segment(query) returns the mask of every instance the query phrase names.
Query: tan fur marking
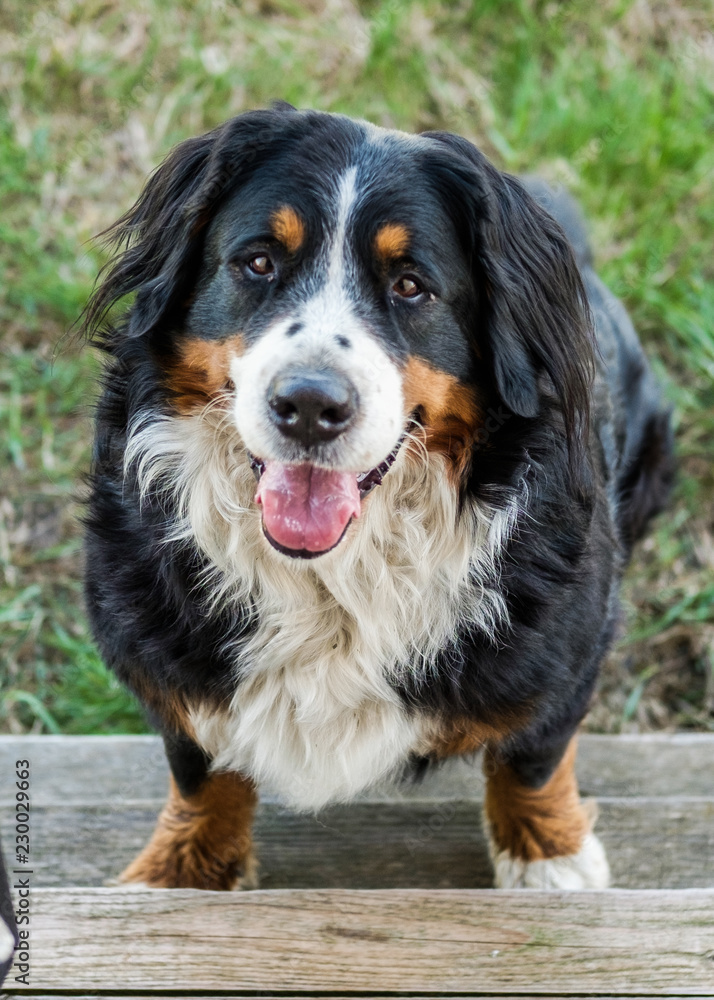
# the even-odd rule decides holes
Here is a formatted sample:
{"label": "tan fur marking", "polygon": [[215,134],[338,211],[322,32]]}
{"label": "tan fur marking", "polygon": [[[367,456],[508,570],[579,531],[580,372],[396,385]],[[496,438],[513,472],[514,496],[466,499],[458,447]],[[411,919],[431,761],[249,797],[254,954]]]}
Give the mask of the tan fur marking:
{"label": "tan fur marking", "polygon": [[425,444],[428,451],[442,453],[450,459],[454,482],[458,482],[468,467],[472,447],[480,416],[474,391],[453,376],[441,371],[422,359],[411,357],[405,367],[403,378],[403,388],[406,405],[409,411],[419,410],[425,433]]}
{"label": "tan fur marking", "polygon": [[120,881],[125,883],[140,882],[156,888],[192,888],[212,890],[231,890],[240,878],[248,888],[255,878],[256,866],[252,851],[251,829],[257,797],[253,784],[235,772],[218,772],[209,775],[197,793],[185,798],[171,776],[169,799],[161,814],[150,842],[120,876]]}
{"label": "tan fur marking", "polygon": [[541,788],[528,787],[521,784],[511,769],[491,755],[487,755],[484,761],[484,769],[487,775],[485,802],[485,812],[491,827],[491,834],[499,851],[506,850],[511,856],[528,862],[575,854],[580,850],[585,836],[591,829],[594,819],[590,808],[580,800],[574,769],[577,741],[573,737],[562,760],[548,782]]}
{"label": "tan fur marking", "polygon": [[183,733],[190,738],[194,737],[193,725],[190,719],[188,707],[182,695],[176,691],[167,691],[151,684],[144,677],[132,678],[131,687],[133,692],[140,702],[160,719],[167,729],[177,733]]}
{"label": "tan fur marking", "polygon": [[227,392],[230,384],[230,362],[234,356],[242,354],[244,348],[242,336],[236,335],[221,341],[197,339],[185,341],[180,345],[178,358],[174,359],[168,366],[167,383],[172,395],[172,404],[178,412],[185,415],[202,408],[222,392]]}
{"label": "tan fur marking", "polygon": [[374,239],[375,254],[385,262],[399,258],[404,255],[409,244],[410,235],[407,227],[399,223],[387,223],[378,230]]}
{"label": "tan fur marking", "polygon": [[501,719],[495,718],[488,722],[477,721],[464,717],[455,719],[439,726],[432,738],[432,753],[439,758],[466,754],[478,750],[486,743],[498,743],[515,730],[524,726],[527,720],[527,713],[516,711]]}
{"label": "tan fur marking", "polygon": [[285,205],[280,208],[272,215],[271,222],[272,230],[276,239],[282,243],[291,254],[296,253],[304,242],[306,233],[304,222],[292,207]]}

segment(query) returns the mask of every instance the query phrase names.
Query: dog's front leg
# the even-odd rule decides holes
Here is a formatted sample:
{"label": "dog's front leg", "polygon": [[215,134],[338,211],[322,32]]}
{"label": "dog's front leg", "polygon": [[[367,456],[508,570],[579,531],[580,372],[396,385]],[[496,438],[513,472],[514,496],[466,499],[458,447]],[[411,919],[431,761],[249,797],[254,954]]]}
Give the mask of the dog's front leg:
{"label": "dog's front leg", "polygon": [[251,830],[257,795],[253,783],[238,773],[209,771],[210,761],[187,736],[170,734],[163,737],[171,770],[169,799],[161,814],[151,839],[145,848],[120,876],[122,883],[139,883],[154,888],[194,888],[214,890],[256,887],[257,866],[253,855]]}
{"label": "dog's front leg", "polygon": [[573,736],[555,751],[541,752],[537,748],[509,756],[496,751],[487,753],[484,760],[486,778],[485,815],[497,887],[504,888],[577,889],[608,887],[609,870],[602,844],[592,831],[596,815],[595,802],[581,802],[574,770],[576,740]]}

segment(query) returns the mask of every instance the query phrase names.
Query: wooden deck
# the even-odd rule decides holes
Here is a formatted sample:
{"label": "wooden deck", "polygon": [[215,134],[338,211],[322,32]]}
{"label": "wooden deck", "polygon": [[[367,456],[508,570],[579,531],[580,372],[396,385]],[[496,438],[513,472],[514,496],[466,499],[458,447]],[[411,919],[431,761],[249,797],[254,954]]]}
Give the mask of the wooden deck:
{"label": "wooden deck", "polygon": [[412,787],[376,789],[351,806],[326,810],[317,818],[293,815],[268,798],[261,805],[255,831],[261,862],[261,890],[248,893],[222,894],[193,891],[130,891],[105,886],[146,841],[165,793],[166,767],[160,742],[152,737],[0,737],[0,823],[6,847],[11,843],[13,807],[11,777],[18,756],[32,761],[32,870],[31,979],[29,988],[14,983],[12,970],[4,987],[10,995],[133,997],[380,997],[653,997],[714,996],[714,735],[581,738],[579,774],[582,792],[599,798],[598,832],[607,848],[616,888],[600,893],[503,892],[489,889],[491,874],[480,822],[482,781],[478,764],[457,761]]}

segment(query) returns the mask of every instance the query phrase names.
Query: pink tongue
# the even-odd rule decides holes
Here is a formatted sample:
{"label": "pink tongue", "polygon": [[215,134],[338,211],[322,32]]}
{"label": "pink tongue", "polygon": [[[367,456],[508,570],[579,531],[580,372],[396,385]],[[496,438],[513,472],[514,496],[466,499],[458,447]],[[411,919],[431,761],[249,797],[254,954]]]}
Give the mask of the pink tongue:
{"label": "pink tongue", "polygon": [[278,462],[268,462],[259,482],[255,501],[263,505],[263,518],[265,529],[274,541],[287,549],[320,552],[331,549],[340,539],[351,516],[358,517],[360,513],[360,500],[356,474],[318,468],[309,464],[285,465]]}

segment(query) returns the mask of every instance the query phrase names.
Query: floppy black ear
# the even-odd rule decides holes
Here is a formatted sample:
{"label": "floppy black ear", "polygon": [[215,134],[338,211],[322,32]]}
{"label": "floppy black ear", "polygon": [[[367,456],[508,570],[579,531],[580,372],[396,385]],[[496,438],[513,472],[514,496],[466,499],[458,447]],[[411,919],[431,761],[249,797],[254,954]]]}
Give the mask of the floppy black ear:
{"label": "floppy black ear", "polygon": [[561,407],[568,436],[573,441],[579,424],[587,421],[591,383],[594,370],[594,344],[586,295],[571,246],[557,222],[543,210],[516,178],[496,170],[476,148],[465,140],[446,133],[425,133],[451,151],[447,163],[441,162],[450,175],[446,185],[447,206],[468,244],[475,276],[486,306],[486,336],[496,387],[503,402],[514,414],[532,419],[539,415],[544,394],[555,395]]}
{"label": "floppy black ear", "polygon": [[137,293],[127,321],[122,328],[123,336],[138,337],[148,333],[189,290],[191,263],[200,247],[205,227],[217,205],[239,183],[246,181],[259,164],[264,155],[286,131],[286,120],[300,117],[291,107],[281,105],[270,110],[245,113],[202,136],[184,141],[174,149],[152,175],[135,205],[113,226],[102,235],[115,252],[107,265],[82,317],[84,331],[103,340],[99,328],[112,305],[130,293]]}

